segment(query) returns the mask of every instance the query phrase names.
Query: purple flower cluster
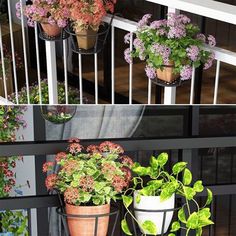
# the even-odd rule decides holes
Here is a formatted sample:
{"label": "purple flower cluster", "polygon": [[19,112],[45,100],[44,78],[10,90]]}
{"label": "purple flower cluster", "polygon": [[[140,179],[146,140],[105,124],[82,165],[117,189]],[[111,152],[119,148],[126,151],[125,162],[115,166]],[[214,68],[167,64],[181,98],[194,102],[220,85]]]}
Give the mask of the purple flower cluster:
{"label": "purple flower cluster", "polygon": [[145,48],[144,44],[139,38],[135,38],[133,44],[136,50],[139,52],[139,56],[140,60],[144,60],[145,58],[144,51],[145,53]]}
{"label": "purple flower cluster", "polygon": [[124,57],[127,63],[132,64],[132,57],[130,49],[131,48],[127,48],[124,52]]}
{"label": "purple flower cluster", "polygon": [[196,38],[204,43],[206,42],[206,36],[204,34],[200,33],[198,34],[197,34]]}
{"label": "purple flower cluster", "polygon": [[161,55],[164,64],[167,65],[169,64],[169,58],[171,53],[171,49],[168,47],[167,46],[156,43],[152,45],[151,49],[152,53]]}
{"label": "purple flower cluster", "polygon": [[149,79],[154,79],[156,76],[156,69],[147,65],[145,68],[145,70],[146,74]]}
{"label": "purple flower cluster", "polygon": [[208,39],[208,43],[210,47],[215,47],[216,43],[216,40],[214,36],[210,35],[209,35],[207,39]]}
{"label": "purple flower cluster", "polygon": [[129,44],[127,43],[131,43],[130,42],[131,33],[127,33],[124,37],[124,43]]}
{"label": "purple flower cluster", "polygon": [[199,58],[199,56],[200,50],[197,46],[194,45],[190,46],[190,47],[186,49],[187,54],[191,61],[192,60],[194,62],[198,60]]}
{"label": "purple flower cluster", "polygon": [[192,67],[189,65],[185,65],[184,67],[183,65],[181,72],[180,71],[181,80],[187,80],[191,79],[192,75]]}
{"label": "purple flower cluster", "polygon": [[166,27],[167,23],[167,20],[163,19],[165,20],[160,20],[151,22],[150,27],[150,28],[155,29],[160,29],[162,27]]}
{"label": "purple flower cluster", "polygon": [[150,14],[145,14],[142,18],[138,23],[138,28],[139,30],[142,29],[148,25],[149,19],[153,16]]}
{"label": "purple flower cluster", "polygon": [[215,58],[215,54],[216,53],[212,52],[207,61],[208,62],[205,62],[204,66],[204,70],[205,70],[209,69],[212,65]]}

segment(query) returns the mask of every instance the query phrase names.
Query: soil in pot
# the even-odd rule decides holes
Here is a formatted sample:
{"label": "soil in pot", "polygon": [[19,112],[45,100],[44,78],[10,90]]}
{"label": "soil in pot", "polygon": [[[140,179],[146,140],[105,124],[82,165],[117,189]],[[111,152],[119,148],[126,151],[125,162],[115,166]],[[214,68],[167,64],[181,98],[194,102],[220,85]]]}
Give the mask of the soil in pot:
{"label": "soil in pot", "polygon": [[[99,206],[76,206],[68,204],[66,204],[66,212],[67,214],[78,215],[86,215],[86,216],[90,215],[92,217],[90,218],[71,218],[67,217],[68,225],[70,233],[71,236],[94,236],[95,229],[96,219],[93,215],[105,214],[109,214],[110,212],[110,204],[103,205]],[[97,236],[107,236],[109,221],[109,216],[105,216],[103,217],[99,217],[98,220]]]}
{"label": "soil in pot", "polygon": [[78,33],[76,36],[78,44],[78,46],[79,48],[87,50],[93,48],[95,45],[96,41],[96,37],[97,31],[91,30],[86,30],[82,31],[76,33]]}
{"label": "soil in pot", "polygon": [[[165,201],[161,202],[160,200],[160,196],[141,196],[140,201],[141,202],[137,203],[136,198],[138,194],[137,190],[134,194],[134,208],[136,209],[153,210],[157,210],[174,209],[175,203],[175,196],[173,193],[172,197]],[[152,221],[156,226],[156,234],[153,235],[158,235],[162,233],[163,222],[164,218],[164,212],[151,212],[135,211],[135,216],[140,225],[141,225],[146,221]],[[175,210],[171,211],[167,211],[166,216],[164,228],[164,233],[166,233],[171,223],[173,217],[174,211]],[[150,235],[150,232],[147,231],[140,228],[140,229],[143,234],[147,234]]]}
{"label": "soil in pot", "polygon": [[163,70],[159,69],[158,68],[156,72],[157,74],[157,78],[166,82],[170,83],[174,81],[180,77],[180,74],[174,74],[174,65],[165,65],[163,68]]}
{"label": "soil in pot", "polygon": [[48,23],[40,23],[44,32],[45,32],[45,34],[51,37],[55,37],[61,34],[61,32],[62,28],[61,28],[57,25],[52,25]]}

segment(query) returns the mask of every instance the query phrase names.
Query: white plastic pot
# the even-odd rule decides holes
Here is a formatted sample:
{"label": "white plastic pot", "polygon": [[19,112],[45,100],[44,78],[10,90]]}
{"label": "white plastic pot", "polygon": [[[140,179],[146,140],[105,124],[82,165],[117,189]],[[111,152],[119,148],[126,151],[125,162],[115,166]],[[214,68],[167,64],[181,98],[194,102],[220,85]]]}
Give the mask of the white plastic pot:
{"label": "white plastic pot", "polygon": [[[140,196],[140,200],[141,199],[139,203],[136,202],[136,196],[138,195],[138,191],[134,191],[134,208],[136,209],[149,210],[159,210],[174,209],[175,205],[175,194],[172,195],[168,200],[161,202],[159,196]],[[135,216],[140,225],[141,225],[146,221],[152,221],[156,226],[157,232],[153,235],[157,235],[162,233],[163,222],[164,218],[164,212],[151,212],[135,211]],[[175,210],[166,212],[166,215],[164,229],[164,233],[166,233],[171,223],[173,216],[174,211]],[[140,229],[143,234],[149,234],[150,236],[150,232],[146,231],[141,228]]]}

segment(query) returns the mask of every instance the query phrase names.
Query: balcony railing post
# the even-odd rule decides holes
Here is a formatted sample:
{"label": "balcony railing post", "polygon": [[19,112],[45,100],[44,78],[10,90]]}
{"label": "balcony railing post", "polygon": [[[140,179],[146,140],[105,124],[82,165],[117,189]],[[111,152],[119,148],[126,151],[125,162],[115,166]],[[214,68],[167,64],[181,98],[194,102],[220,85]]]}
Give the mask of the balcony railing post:
{"label": "balcony railing post", "polygon": [[58,100],[57,81],[57,75],[56,56],[56,49],[55,42],[47,41],[45,42],[46,46],[46,51],[47,69],[48,88],[49,102],[49,104],[53,105],[54,104],[58,104]]}
{"label": "balcony railing post", "polygon": [[[176,87],[165,87],[164,92],[164,104],[167,105],[171,105],[176,103]],[[179,10],[176,10],[178,9],[168,7],[168,13],[174,13],[179,14]]]}

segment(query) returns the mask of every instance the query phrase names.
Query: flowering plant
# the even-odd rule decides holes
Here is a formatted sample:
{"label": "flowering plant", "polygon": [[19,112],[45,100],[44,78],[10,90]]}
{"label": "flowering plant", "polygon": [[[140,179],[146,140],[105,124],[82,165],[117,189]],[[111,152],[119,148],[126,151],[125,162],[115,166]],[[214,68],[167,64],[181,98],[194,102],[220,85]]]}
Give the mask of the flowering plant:
{"label": "flowering plant", "polygon": [[75,32],[78,33],[85,30],[91,29],[95,31],[97,31],[98,30],[104,16],[109,12],[113,13],[114,11],[114,6],[116,2],[116,0],[83,0],[79,1],[75,0],[60,0],[61,5],[70,12],[70,17],[69,17],[72,22],[72,25]]}
{"label": "flowering plant", "polygon": [[[32,27],[34,27],[35,22],[45,23],[49,23],[51,25],[58,25],[58,27],[63,28],[67,25],[67,22],[69,14],[68,10],[60,5],[60,1],[58,0],[33,0],[31,5],[27,5],[24,9],[24,14],[28,19],[28,25]],[[16,6],[16,14],[19,19],[21,16],[21,3],[17,1]]]}
{"label": "flowering plant", "polygon": [[[157,230],[155,225],[152,221],[148,220],[141,223],[135,218],[129,208],[134,200],[138,205],[141,200],[141,196],[160,196],[160,201],[164,201],[167,200],[173,196],[173,194],[177,194],[185,199],[185,203],[178,209],[178,220],[172,223],[171,232],[168,236],[175,236],[175,232],[181,229],[186,231],[186,236],[188,235],[190,230],[195,230],[197,235],[202,235],[202,228],[209,225],[214,224],[210,219],[211,215],[209,206],[212,201],[212,194],[211,190],[207,189],[208,196],[204,206],[200,207],[194,197],[200,192],[203,192],[204,188],[201,179],[192,184],[192,173],[187,167],[187,162],[179,162],[173,165],[171,173],[169,173],[164,169],[168,161],[168,153],[162,153],[156,157],[152,156],[150,159],[150,164],[146,167],[142,166],[138,163],[134,163],[132,170],[134,177],[132,178],[133,186],[125,191],[123,195],[122,194],[123,203],[127,211],[121,223],[122,229],[127,235],[132,235],[131,230],[130,232],[126,218],[129,213],[141,228],[147,231],[152,235],[156,235]],[[136,189],[137,195],[133,198],[132,194]],[[195,205],[195,209],[190,207],[190,203]],[[179,176],[183,176],[181,182]]]}
{"label": "flowering plant", "polygon": [[[191,78],[192,74],[192,67],[198,68],[202,63],[205,69],[211,68],[215,55],[210,49],[208,50],[204,49],[204,45],[207,41],[210,47],[214,47],[216,44],[215,38],[210,34],[206,39],[206,36],[200,33],[200,30],[198,26],[193,25],[188,17],[184,15],[177,15],[173,13],[168,13],[168,19],[160,20],[149,23],[151,16],[150,14],[146,14],[138,23],[137,31],[135,33],[136,37],[133,42],[134,50],[131,52],[129,48],[125,50],[125,58],[128,63],[132,63],[132,57],[138,57],[142,60],[146,60],[147,64],[145,70],[148,78],[153,80],[156,76],[156,69],[161,69],[162,71],[165,65],[173,66],[174,74],[180,74],[182,80],[187,80]],[[130,42],[130,34],[127,34],[124,39],[126,44]]]}
{"label": "flowering plant", "polygon": [[124,151],[120,145],[107,141],[100,144],[99,146],[91,145],[85,148],[81,145],[78,139],[74,139],[69,140],[68,153],[61,152],[56,155],[55,162],[46,162],[43,166],[43,172],[52,171],[56,165],[59,165],[59,170],[56,174],[55,172],[47,176],[45,183],[48,190],[52,190],[55,189],[64,194],[64,199],[66,203],[73,205],[102,205],[110,203],[111,199],[116,200],[118,196],[129,184],[131,177],[131,173],[130,169],[134,162],[127,156],[123,155]]}
{"label": "flowering plant", "polygon": [[[7,45],[3,45],[4,62],[5,67],[6,77],[8,77],[11,71],[10,66],[12,61],[12,57],[11,52],[9,52],[6,46]],[[20,69],[23,68],[23,63],[21,58],[17,52],[15,52],[15,59],[16,65],[16,69]],[[2,61],[0,60],[0,79],[4,78],[3,77],[2,65]],[[1,51],[0,53],[0,57],[1,59]]]}

